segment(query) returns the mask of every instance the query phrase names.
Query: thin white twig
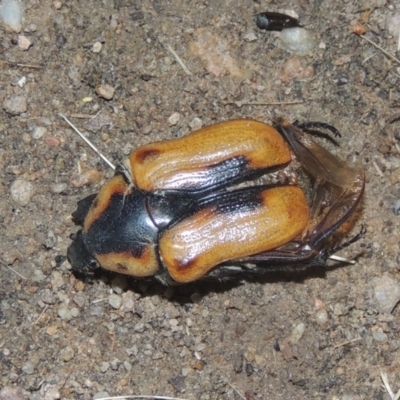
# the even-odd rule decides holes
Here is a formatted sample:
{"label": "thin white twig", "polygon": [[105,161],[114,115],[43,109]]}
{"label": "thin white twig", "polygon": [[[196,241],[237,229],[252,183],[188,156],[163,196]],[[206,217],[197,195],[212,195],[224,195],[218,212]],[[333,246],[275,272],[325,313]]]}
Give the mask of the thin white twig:
{"label": "thin white twig", "polygon": [[73,123],[66,118],[63,114],[59,113],[60,117],[62,117],[70,126],[85,142],[87,144],[103,159],[103,161],[107,163],[109,167],[110,167],[114,170],[116,170],[116,166],[103,155],[97,148],[94,144],[90,142],[90,140],[85,137]]}
{"label": "thin white twig", "polygon": [[41,313],[37,319],[34,323],[35,326],[37,323],[48,308],[48,305],[46,305]]}
{"label": "thin white twig", "polygon": [[246,398],[232,385],[229,381],[228,384],[243,400],[246,400]]}
{"label": "thin white twig", "polygon": [[375,47],[382,51],[383,53],[394,61],[400,64],[400,60],[395,57],[391,54],[385,50],[377,44],[363,35],[358,35],[361,37],[365,40],[367,41]]}
{"label": "thin white twig", "polygon": [[182,60],[169,44],[167,44],[167,48],[175,58],[176,60],[188,76],[192,75],[192,74],[186,66]]}
{"label": "thin white twig", "polygon": [[22,278],[22,279],[26,280],[27,278],[22,275],[14,269],[3,262],[1,260],[0,263]]}

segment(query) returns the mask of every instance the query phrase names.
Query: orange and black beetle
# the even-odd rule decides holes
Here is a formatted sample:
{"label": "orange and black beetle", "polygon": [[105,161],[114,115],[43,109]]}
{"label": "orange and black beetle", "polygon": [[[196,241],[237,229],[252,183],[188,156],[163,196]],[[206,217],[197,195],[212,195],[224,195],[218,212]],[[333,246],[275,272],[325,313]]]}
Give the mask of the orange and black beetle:
{"label": "orange and black beetle", "polygon": [[[184,283],[207,277],[223,278],[240,273],[261,273],[271,266],[288,265],[325,265],[327,260],[333,253],[355,241],[362,233],[349,242],[337,247],[327,243],[331,236],[349,217],[360,202],[364,189],[364,169],[347,165],[303,133],[316,125],[292,125],[281,119],[274,127],[254,120],[233,120],[212,125],[175,140],[154,143],[139,148],[131,153],[127,170],[122,168],[102,187],[97,195],[92,195],[79,202],[72,218],[84,227],[75,236],[68,250],[68,258],[75,271],[87,273],[99,267],[136,277],[155,277],[164,283]],[[292,161],[291,150],[312,183],[311,199],[307,200],[304,191],[298,185],[272,183],[257,185],[254,180],[288,165]],[[319,122],[318,126],[338,132],[328,125]]]}

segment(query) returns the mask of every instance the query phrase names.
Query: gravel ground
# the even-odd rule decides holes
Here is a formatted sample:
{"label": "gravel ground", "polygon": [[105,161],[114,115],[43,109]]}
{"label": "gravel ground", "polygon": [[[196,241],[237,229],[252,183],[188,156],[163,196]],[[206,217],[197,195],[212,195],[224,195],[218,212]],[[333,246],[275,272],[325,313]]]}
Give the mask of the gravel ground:
{"label": "gravel ground", "polygon": [[[382,387],[381,372],[385,373],[394,392],[400,389],[400,307],[394,307],[400,298],[399,240],[400,186],[400,63],[388,58],[362,38],[350,32],[358,18],[366,25],[368,37],[396,56],[400,22],[400,3],[383,0],[347,1],[283,1],[279,4],[250,0],[180,1],[176,0],[52,1],[28,0],[21,34],[0,29],[0,162],[1,189],[0,196],[0,399],[88,399],[127,395],[160,395],[191,399],[330,399],[334,400],[391,399],[389,392]],[[369,229],[365,237],[340,254],[358,260],[355,265],[280,274],[269,273],[262,280],[224,284],[199,283],[173,288],[104,273],[88,280],[74,275],[63,257],[76,227],[70,218],[78,200],[96,191],[112,173],[57,115],[61,112],[70,117],[111,160],[117,162],[136,147],[157,140],[178,137],[207,124],[234,118],[251,118],[268,122],[277,115],[299,121],[322,121],[334,125],[342,132],[341,147],[329,148],[345,160],[356,156],[365,166],[367,181],[365,199],[347,232],[350,238],[364,225]],[[311,53],[300,56],[283,50],[277,34],[261,31],[254,24],[256,12],[294,10],[316,41]],[[176,51],[189,71],[181,67],[169,49]]]}

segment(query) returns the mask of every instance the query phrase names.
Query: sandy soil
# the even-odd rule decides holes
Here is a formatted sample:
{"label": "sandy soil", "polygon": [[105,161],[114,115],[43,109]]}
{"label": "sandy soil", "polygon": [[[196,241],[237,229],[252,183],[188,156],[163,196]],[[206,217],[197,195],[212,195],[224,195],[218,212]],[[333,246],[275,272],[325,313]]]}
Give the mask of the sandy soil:
{"label": "sandy soil", "polygon": [[[204,1],[46,1],[29,0],[22,33],[32,44],[28,50],[19,50],[17,34],[0,30],[0,144],[0,231],[0,379],[1,399],[90,399],[104,395],[160,395],[191,399],[390,399],[382,385],[380,371],[386,372],[393,391],[400,390],[400,307],[385,310],[375,293],[392,296],[399,290],[399,217],[392,209],[400,196],[400,89],[400,65],[351,32],[351,22],[361,17],[367,22],[368,36],[396,56],[398,37],[388,30],[387,21],[400,12],[400,5],[385,0],[360,2],[344,1],[284,1],[279,4],[248,0]],[[350,258],[358,256],[357,265],[281,274],[268,274],[261,280],[227,285],[198,283],[180,288],[166,288],[155,282],[139,282],[105,273],[88,280],[73,274],[64,256],[76,227],[69,217],[78,200],[96,191],[113,172],[79,139],[59,116],[59,111],[69,116],[114,163],[144,143],[181,136],[200,126],[234,118],[252,118],[268,122],[276,116],[303,121],[315,120],[330,123],[342,131],[341,147],[330,149],[345,160],[356,156],[365,166],[367,185],[365,198],[348,236],[358,232],[362,223],[369,229],[365,237],[340,254]],[[254,14],[267,10],[295,10],[304,26],[313,33],[317,44],[307,56],[297,56],[282,49],[277,34],[260,31],[254,24]],[[177,51],[191,75],[177,63],[168,46]],[[104,83],[114,88],[114,94],[101,94]],[[305,329],[301,338],[292,331],[303,324]],[[297,104],[267,105],[276,102],[293,102]],[[25,76],[26,83],[17,84]]]}

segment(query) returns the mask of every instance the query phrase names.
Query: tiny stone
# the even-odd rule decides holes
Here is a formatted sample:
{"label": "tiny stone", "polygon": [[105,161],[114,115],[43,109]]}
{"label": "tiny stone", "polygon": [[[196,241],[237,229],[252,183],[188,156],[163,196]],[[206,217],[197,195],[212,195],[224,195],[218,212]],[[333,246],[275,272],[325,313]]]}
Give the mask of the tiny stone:
{"label": "tiny stone", "polygon": [[168,124],[169,126],[173,126],[177,125],[180,120],[181,116],[178,112],[174,112],[168,119]]}
{"label": "tiny stone", "polygon": [[117,310],[121,307],[122,303],[122,297],[116,294],[111,294],[109,298],[109,303],[113,308]]}
{"label": "tiny stone", "polygon": [[379,331],[374,331],[373,330],[372,335],[375,341],[382,342],[387,342],[388,340],[388,335],[386,333]]}
{"label": "tiny stone", "polygon": [[375,297],[377,301],[382,312],[389,313],[393,310],[396,305],[400,300],[400,286],[397,281],[393,279],[386,274],[379,278],[374,280],[374,291]]}
{"label": "tiny stone", "polygon": [[56,10],[57,10],[61,9],[62,5],[62,2],[57,0],[55,1],[53,1],[53,5]]}
{"label": "tiny stone", "polygon": [[203,124],[202,120],[199,118],[195,117],[189,124],[190,128],[193,130],[197,130],[201,128]]}
{"label": "tiny stone", "polygon": [[126,289],[127,285],[127,281],[125,276],[123,275],[118,275],[112,280],[111,285],[111,286],[113,290],[116,294],[120,294]]}
{"label": "tiny stone", "polygon": [[28,361],[22,367],[22,371],[27,374],[33,374],[34,370],[34,366],[32,362]]}
{"label": "tiny stone", "polygon": [[107,362],[102,362],[101,366],[100,367],[101,372],[105,373],[109,368],[110,364]]}
{"label": "tiny stone", "polygon": [[170,325],[173,326],[177,326],[179,323],[180,322],[176,319],[170,319],[169,322]]}
{"label": "tiny stone", "polygon": [[32,134],[32,138],[36,140],[41,138],[43,135],[47,133],[47,129],[44,127],[36,127],[35,131]]}
{"label": "tiny stone", "polygon": [[108,398],[109,396],[108,392],[102,391],[97,393],[96,393],[93,398],[93,400],[100,400],[104,398]]}
{"label": "tiny stone", "polygon": [[75,354],[73,349],[69,346],[68,346],[64,348],[60,351],[60,360],[65,361],[63,362],[67,362],[69,361],[73,358]]}
{"label": "tiny stone", "polygon": [[79,292],[74,296],[73,300],[75,304],[82,308],[85,305],[86,301],[86,297],[84,293],[83,292]]}
{"label": "tiny stone", "polygon": [[97,86],[95,90],[99,97],[101,97],[107,100],[111,100],[113,98],[115,90],[111,85],[107,84],[101,84]]}
{"label": "tiny stone", "polygon": [[23,30],[26,32],[36,32],[37,28],[37,25],[33,23],[31,23]]}
{"label": "tiny stone", "polygon": [[76,317],[79,315],[79,309],[75,307],[72,307],[71,310],[71,316],[75,318]]}
{"label": "tiny stone", "polygon": [[393,208],[393,212],[396,216],[400,215],[400,200],[396,200],[396,202],[394,204]]}
{"label": "tiny stone", "polygon": [[29,182],[22,179],[16,179],[11,186],[10,190],[12,199],[16,202],[21,206],[26,206],[31,200],[31,198],[34,192],[34,188],[32,184]]}
{"label": "tiny stone", "polygon": [[92,51],[95,53],[100,53],[101,49],[102,49],[102,45],[101,42],[98,41],[94,43],[92,47]]}
{"label": "tiny stone", "polygon": [[55,299],[53,293],[50,289],[43,289],[40,294],[40,299],[46,304],[51,305],[55,303]]}
{"label": "tiny stone", "polygon": [[31,47],[32,43],[27,37],[23,35],[19,35],[18,38],[18,48],[23,51],[26,51]]}
{"label": "tiny stone", "polygon": [[243,354],[241,353],[236,353],[233,358],[234,371],[237,373],[239,373],[242,371],[243,367]]}
{"label": "tiny stone", "polygon": [[8,97],[4,100],[3,105],[3,107],[7,113],[13,116],[19,115],[27,111],[27,101],[25,96],[14,95],[9,97]]}
{"label": "tiny stone", "polygon": [[0,390],[0,400],[26,400],[29,398],[23,393],[22,389],[21,389],[17,387],[12,387],[6,386]]}
{"label": "tiny stone", "polygon": [[298,343],[302,337],[304,333],[305,329],[305,325],[304,323],[300,323],[293,329],[291,333],[290,340],[293,343]]}
{"label": "tiny stone", "polygon": [[132,364],[127,361],[123,361],[125,362],[123,363],[125,368],[128,373],[132,370]]}
{"label": "tiny stone", "polygon": [[253,32],[250,32],[246,33],[243,37],[243,39],[247,42],[252,42],[257,40],[257,37],[255,33]]}
{"label": "tiny stone", "polygon": [[150,124],[145,126],[142,129],[142,131],[143,135],[147,135],[151,133],[152,131],[152,127]]}
{"label": "tiny stone", "polygon": [[315,315],[315,319],[318,325],[323,325],[327,322],[328,318],[328,314],[326,310],[325,309],[321,309],[317,311]]}
{"label": "tiny stone", "polygon": [[65,305],[63,305],[59,308],[58,313],[59,317],[64,320],[70,320],[72,317],[71,313],[67,306]]}
{"label": "tiny stone", "polygon": [[67,188],[67,184],[65,183],[56,183],[51,185],[51,191],[56,194],[60,194],[64,192],[66,192]]}

